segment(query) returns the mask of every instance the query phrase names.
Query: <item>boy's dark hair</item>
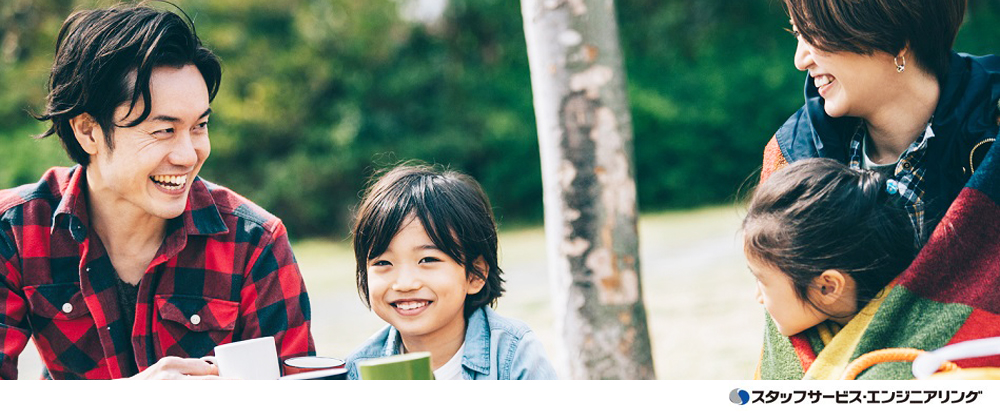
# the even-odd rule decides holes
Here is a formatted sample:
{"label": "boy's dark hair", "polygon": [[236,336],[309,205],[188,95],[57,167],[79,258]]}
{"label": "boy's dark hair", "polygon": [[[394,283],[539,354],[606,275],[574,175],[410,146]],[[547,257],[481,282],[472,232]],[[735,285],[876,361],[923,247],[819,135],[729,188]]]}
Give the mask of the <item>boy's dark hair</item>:
{"label": "boy's dark hair", "polygon": [[874,171],[857,171],[831,159],[813,158],[796,162],[774,173],[754,191],[742,228],[747,255],[774,266],[790,277],[799,298],[812,304],[807,292],[814,279],[827,270],[838,270],[851,276],[857,285],[858,309],[877,296],[878,292],[909,266],[918,251],[916,237],[905,210],[892,204],[885,189],[886,177]]}
{"label": "boy's dark hair", "polygon": [[[357,267],[357,289],[362,300],[369,309],[367,264],[369,260],[385,252],[393,238],[411,215],[420,221],[429,237],[439,249],[465,268],[467,277],[485,279],[485,286],[477,293],[466,297],[463,314],[467,318],[477,309],[487,304],[493,306],[504,291],[497,255],[498,240],[496,225],[489,200],[479,184],[469,176],[452,170],[440,170],[424,165],[402,165],[385,172],[366,192],[357,210],[353,232],[353,242]],[[479,257],[484,260],[488,268],[488,275],[484,275],[474,264]]]}
{"label": "boy's dark hair", "polygon": [[877,50],[896,56],[908,43],[913,52],[918,65],[943,80],[949,68],[949,58],[959,27],[962,23],[967,4],[965,0],[784,0],[785,8],[803,39],[818,49],[827,52],[850,52],[868,55]]}
{"label": "boy's dark hair", "polygon": [[[57,39],[55,57],[49,80],[47,104],[44,113],[35,117],[41,121],[52,121],[52,126],[38,138],[58,135],[71,159],[83,166],[89,165],[89,156],[78,143],[70,125],[70,119],[85,113],[93,117],[103,131],[108,148],[113,149],[113,127],[132,127],[144,121],[151,112],[149,81],[153,68],[166,66],[178,68],[191,63],[198,68],[207,85],[210,101],[216,96],[221,78],[221,66],[218,58],[201,44],[190,18],[179,8],[181,15],[139,4],[105,9],[80,11],[69,16],[63,24]],[[116,107],[130,101],[129,116],[141,97],[145,104],[139,117],[125,125],[117,125],[114,116]]]}

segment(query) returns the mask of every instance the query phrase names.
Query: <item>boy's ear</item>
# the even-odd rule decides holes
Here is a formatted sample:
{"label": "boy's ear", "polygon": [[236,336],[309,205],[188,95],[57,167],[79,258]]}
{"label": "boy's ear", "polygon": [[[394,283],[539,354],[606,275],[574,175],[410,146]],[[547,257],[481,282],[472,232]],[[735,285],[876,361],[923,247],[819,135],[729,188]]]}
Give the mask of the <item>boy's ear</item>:
{"label": "boy's ear", "polygon": [[848,294],[849,288],[849,275],[837,270],[830,269],[823,272],[813,280],[814,293],[819,303],[825,306],[830,306],[844,298]]}
{"label": "boy's ear", "polygon": [[473,265],[478,273],[483,278],[481,278],[475,273],[470,273],[469,287],[467,291],[468,296],[479,293],[485,285],[489,274],[489,267],[484,258],[481,256],[474,261]]}
{"label": "boy's ear", "polygon": [[103,131],[91,115],[83,113],[69,120],[69,123],[76,139],[84,151],[91,155],[96,155],[99,148],[99,144],[105,140]]}

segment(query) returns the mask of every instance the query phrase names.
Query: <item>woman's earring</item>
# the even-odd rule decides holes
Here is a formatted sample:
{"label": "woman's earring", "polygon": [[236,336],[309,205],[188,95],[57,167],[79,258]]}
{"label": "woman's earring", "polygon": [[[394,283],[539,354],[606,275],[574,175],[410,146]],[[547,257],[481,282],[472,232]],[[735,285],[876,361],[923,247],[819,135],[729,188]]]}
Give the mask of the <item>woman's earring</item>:
{"label": "woman's earring", "polygon": [[[896,65],[896,69],[899,74],[905,70],[906,60],[905,62],[905,57],[901,56],[896,56],[898,57],[894,57],[894,64]],[[902,59],[902,63],[899,62],[899,59]]]}

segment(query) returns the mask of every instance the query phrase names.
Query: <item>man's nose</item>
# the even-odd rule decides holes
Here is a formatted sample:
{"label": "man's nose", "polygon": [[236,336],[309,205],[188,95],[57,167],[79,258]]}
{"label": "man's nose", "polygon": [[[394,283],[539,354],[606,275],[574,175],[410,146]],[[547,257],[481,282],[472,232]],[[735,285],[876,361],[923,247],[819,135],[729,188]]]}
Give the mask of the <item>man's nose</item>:
{"label": "man's nose", "polygon": [[196,148],[198,144],[196,142],[197,138],[187,131],[182,131],[176,138],[176,143],[170,154],[169,159],[170,163],[180,166],[192,166],[196,164],[198,160],[198,152]]}

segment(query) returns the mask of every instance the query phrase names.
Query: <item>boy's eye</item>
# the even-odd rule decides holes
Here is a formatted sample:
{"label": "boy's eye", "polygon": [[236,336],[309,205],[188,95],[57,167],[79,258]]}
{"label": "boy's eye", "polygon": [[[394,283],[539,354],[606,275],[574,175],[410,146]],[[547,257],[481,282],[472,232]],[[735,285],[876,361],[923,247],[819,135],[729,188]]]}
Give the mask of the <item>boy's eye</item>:
{"label": "boy's eye", "polygon": [[425,257],[420,260],[419,263],[424,263],[441,262],[441,260],[437,258],[433,257]]}

